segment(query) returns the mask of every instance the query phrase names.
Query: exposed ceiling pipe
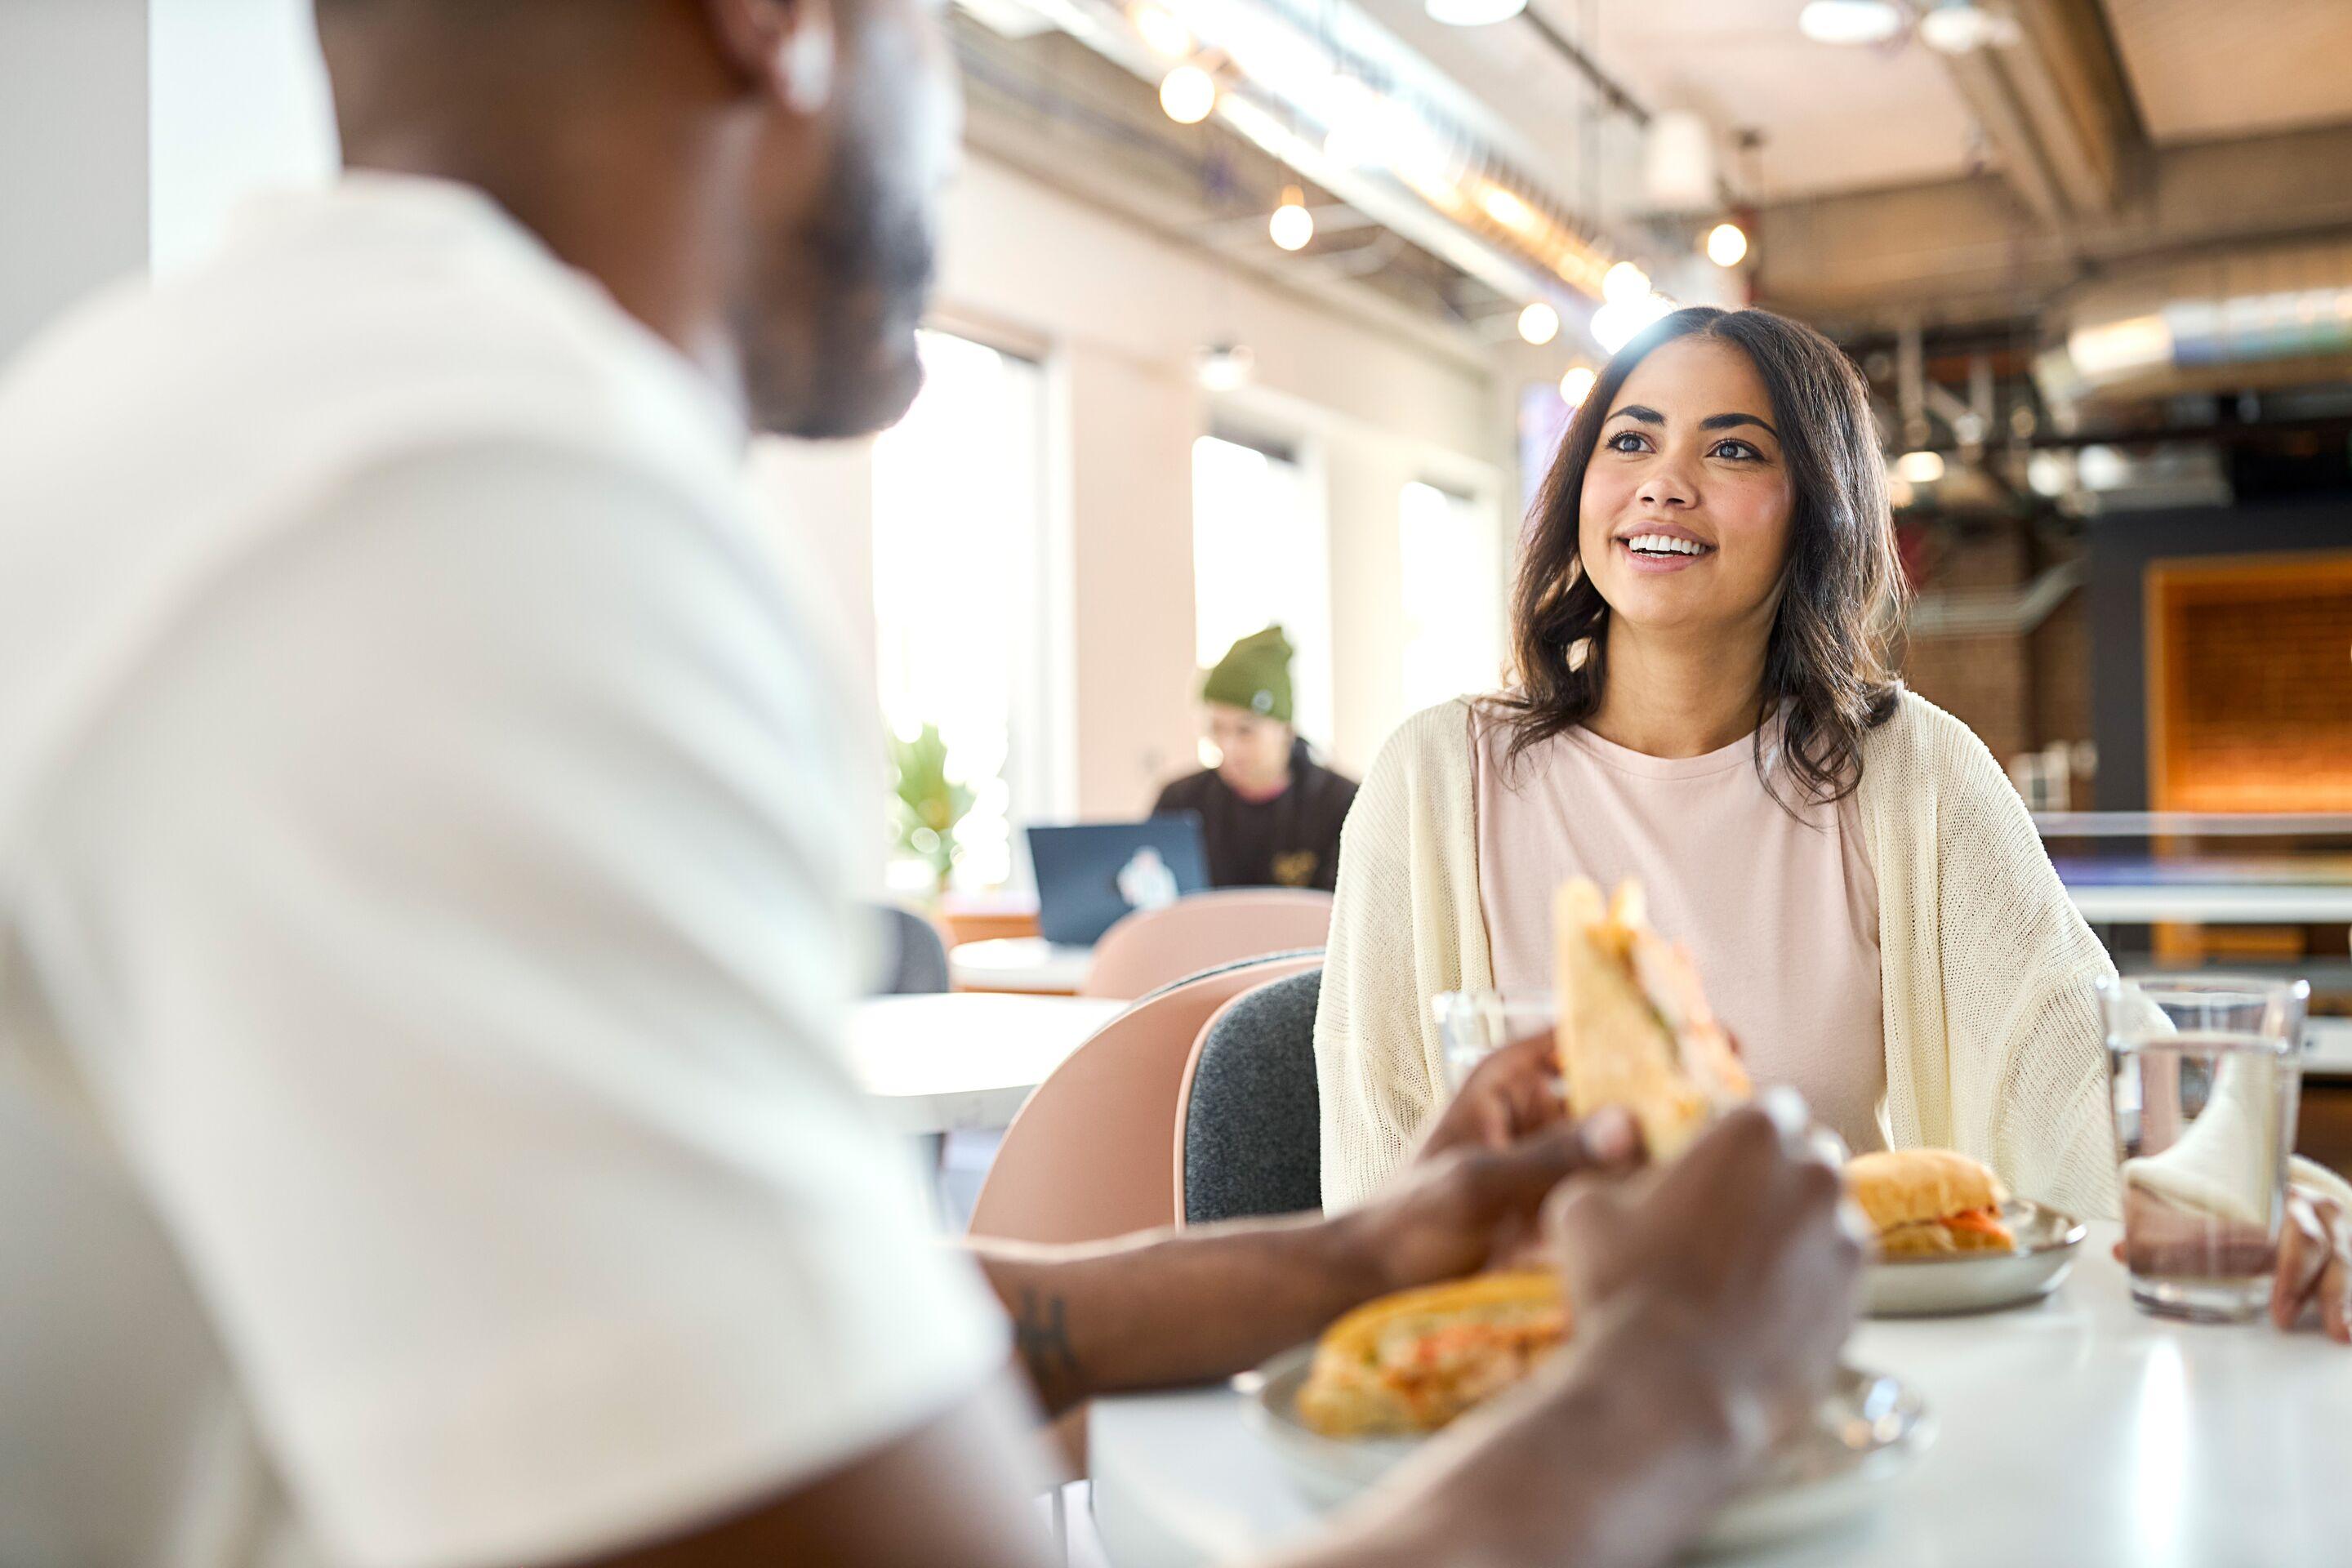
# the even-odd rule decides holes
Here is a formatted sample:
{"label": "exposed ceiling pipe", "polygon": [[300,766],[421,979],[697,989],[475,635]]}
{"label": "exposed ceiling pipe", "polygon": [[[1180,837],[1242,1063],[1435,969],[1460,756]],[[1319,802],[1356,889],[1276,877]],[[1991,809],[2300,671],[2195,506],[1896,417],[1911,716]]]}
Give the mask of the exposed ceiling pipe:
{"label": "exposed ceiling pipe", "polygon": [[2228,254],[2208,261],[2174,264],[2084,285],[2066,300],[2056,315],[2064,342],[2038,362],[2036,373],[2053,401],[2161,396],[2179,392],[2224,390],[2343,378],[2352,371],[2352,241],[2284,249]]}
{"label": "exposed ceiling pipe", "polygon": [[1926,397],[1922,328],[1916,318],[1906,320],[1897,332],[1896,382],[1901,442],[1906,450],[1927,447],[1931,433],[1925,408]]}
{"label": "exposed ceiling pipe", "polygon": [[2085,580],[2082,563],[2069,561],[2048,567],[2028,584],[2013,588],[1939,590],[1922,595],[1911,605],[1906,629],[1914,638],[1966,636],[2029,634],[2040,626]]}
{"label": "exposed ceiling pipe", "polygon": [[1607,74],[1582,47],[1564,35],[1532,5],[1521,15],[1527,25],[1579,72],[1609,110],[1631,120],[1637,126],[1646,128],[1652,117],[1649,110],[1632,96],[1615,79]]}

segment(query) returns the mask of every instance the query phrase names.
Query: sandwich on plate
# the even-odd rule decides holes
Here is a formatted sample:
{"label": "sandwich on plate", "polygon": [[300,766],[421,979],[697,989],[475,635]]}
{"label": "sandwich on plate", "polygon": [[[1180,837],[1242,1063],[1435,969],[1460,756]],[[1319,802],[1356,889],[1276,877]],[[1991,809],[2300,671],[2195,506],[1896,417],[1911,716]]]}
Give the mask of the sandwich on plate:
{"label": "sandwich on plate", "polygon": [[1636,1118],[1653,1160],[1667,1160],[1679,1153],[1719,1110],[1753,1096],[1752,1085],[1725,1028],[1712,1013],[1687,951],[1650,929],[1639,885],[1627,881],[1605,902],[1597,884],[1580,878],[1562,886],[1555,900],[1559,1060],[1571,1112],[1580,1118],[1608,1105],[1622,1106]]}
{"label": "sandwich on plate", "polygon": [[2000,1212],[2008,1195],[1992,1171],[1965,1155],[1948,1150],[1925,1149],[1866,1153],[1854,1159],[1845,1167],[1849,1193],[1877,1230],[1880,1257],[1892,1259],[2016,1250],[2016,1244]]}
{"label": "sandwich on plate", "polygon": [[1297,1402],[1299,1416],[1324,1436],[1345,1438],[1414,1435],[1438,1430],[1467,1410],[1521,1381],[1567,1339],[1570,1315],[1559,1278],[1549,1270],[1496,1271],[1449,1283],[1407,1290],[1369,1302],[1339,1320],[1325,1332]]}

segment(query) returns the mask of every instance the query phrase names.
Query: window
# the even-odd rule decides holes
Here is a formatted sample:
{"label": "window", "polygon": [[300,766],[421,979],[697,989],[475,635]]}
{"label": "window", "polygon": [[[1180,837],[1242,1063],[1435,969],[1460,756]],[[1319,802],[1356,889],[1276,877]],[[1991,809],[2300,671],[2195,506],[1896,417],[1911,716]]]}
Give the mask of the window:
{"label": "window", "polygon": [[1287,454],[1217,435],[1196,439],[1193,449],[1193,504],[1197,659],[1203,668],[1218,661],[1237,639],[1278,622],[1297,653],[1293,664],[1295,727],[1319,744],[1330,742],[1334,709],[1328,530],[1318,493],[1299,464]]}
{"label": "window", "polygon": [[[1000,887],[1014,875],[1012,824],[1060,816],[1047,669],[1047,550],[1044,489],[1043,375],[1037,364],[969,340],[929,331],[919,337],[926,384],[906,419],[877,438],[874,458],[873,552],[877,682],[885,722],[902,739],[935,724],[947,747],[947,774],[973,790],[975,801],[954,834],[962,850],[952,881],[962,888]],[[911,869],[894,868],[894,879],[919,879]]]}
{"label": "window", "polygon": [[1426,483],[1406,484],[1400,497],[1399,522],[1404,614],[1403,689],[1408,712],[1465,694],[1496,689],[1503,660],[1502,561],[1491,508]]}

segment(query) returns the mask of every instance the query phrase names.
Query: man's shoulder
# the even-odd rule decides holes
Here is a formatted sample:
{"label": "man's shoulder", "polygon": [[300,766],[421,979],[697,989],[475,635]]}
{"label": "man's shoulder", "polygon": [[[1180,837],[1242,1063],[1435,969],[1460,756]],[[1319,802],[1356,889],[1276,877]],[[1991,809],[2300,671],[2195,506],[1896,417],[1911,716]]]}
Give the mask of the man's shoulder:
{"label": "man's shoulder", "polygon": [[383,486],[460,465],[470,478],[499,478],[501,496],[610,489],[643,518],[698,530],[746,562],[759,548],[725,422],[688,366],[527,243],[452,237],[348,233],[325,224],[249,242],[155,288],[118,288],[68,314],[0,377],[0,619],[14,634],[0,653],[0,721],[16,742],[0,770],[0,833],[72,739],[108,708],[173,627],[240,581],[247,567],[331,533]]}

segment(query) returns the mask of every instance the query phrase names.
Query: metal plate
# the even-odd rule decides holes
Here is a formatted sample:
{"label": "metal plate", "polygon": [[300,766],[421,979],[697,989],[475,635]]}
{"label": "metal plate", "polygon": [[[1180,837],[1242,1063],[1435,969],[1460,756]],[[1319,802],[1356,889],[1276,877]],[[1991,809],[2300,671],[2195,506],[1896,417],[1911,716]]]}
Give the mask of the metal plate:
{"label": "metal plate", "polygon": [[2073,1267],[2086,1229],[2078,1219],[2029,1200],[2016,1199],[2003,1205],[2003,1217],[2019,1242],[2016,1252],[1956,1254],[1883,1260],[1871,1264],[1865,1271],[1864,1309],[1874,1317],[1950,1315],[1994,1310],[2037,1301],[2057,1289]]}
{"label": "metal plate", "polygon": [[[1770,1460],[1762,1474],[1719,1514],[1697,1546],[1702,1552],[1751,1548],[1822,1528],[1871,1506],[1933,1439],[1933,1423],[1916,1393],[1890,1375],[1844,1367],[1810,1430]],[[1299,1419],[1295,1402],[1312,1365],[1313,1345],[1292,1349],[1235,1381],[1247,1423],[1274,1451],[1298,1489],[1318,1505],[1338,1506],[1378,1483],[1391,1469],[1414,1457],[1424,1438],[1346,1440],[1325,1437]]]}

